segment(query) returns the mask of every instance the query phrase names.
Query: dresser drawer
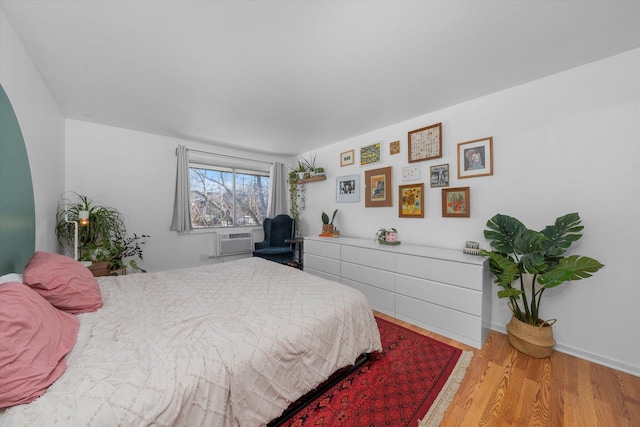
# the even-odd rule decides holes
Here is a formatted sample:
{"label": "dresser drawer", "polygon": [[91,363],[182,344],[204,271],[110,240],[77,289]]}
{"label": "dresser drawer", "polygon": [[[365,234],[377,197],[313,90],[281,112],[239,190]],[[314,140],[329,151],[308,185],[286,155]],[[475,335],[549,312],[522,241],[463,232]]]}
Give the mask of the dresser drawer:
{"label": "dresser drawer", "polygon": [[340,261],[338,260],[310,254],[306,253],[304,257],[304,262],[305,270],[308,268],[315,270],[317,270],[337,276],[340,276]]}
{"label": "dresser drawer", "polygon": [[323,271],[312,269],[314,268],[309,268],[305,265],[304,271],[308,273],[322,278],[340,283],[340,277],[336,275],[330,274]]}
{"label": "dresser drawer", "polygon": [[482,290],[482,281],[478,279],[483,278],[483,266],[422,257],[407,255],[396,255],[396,271],[402,274],[463,287],[480,291]]}
{"label": "dresser drawer", "polygon": [[304,250],[305,254],[311,254],[334,259],[340,259],[341,249],[341,245],[333,243],[311,240],[305,240],[304,245]]}
{"label": "dresser drawer", "polygon": [[341,275],[343,278],[367,284],[379,288],[387,290],[392,292],[395,291],[395,275],[394,273],[352,263],[342,262],[341,267]]}
{"label": "dresser drawer", "polygon": [[395,301],[396,295],[392,292],[391,292],[364,284],[363,283],[342,278],[341,283],[359,290],[367,297],[370,307],[374,310],[376,310],[391,316],[395,316]]}
{"label": "dresser drawer", "polygon": [[395,291],[399,294],[438,305],[447,307],[474,315],[479,316],[482,314],[482,292],[470,289],[441,283],[423,279],[397,274],[396,278]]}
{"label": "dresser drawer", "polygon": [[391,271],[395,271],[395,254],[380,250],[363,248],[346,245],[342,247],[342,252],[341,257],[342,261],[372,267],[383,270]]}
{"label": "dresser drawer", "polygon": [[401,295],[396,295],[396,317],[401,319],[473,346],[480,348],[483,342],[482,329],[482,318],[423,301]]}

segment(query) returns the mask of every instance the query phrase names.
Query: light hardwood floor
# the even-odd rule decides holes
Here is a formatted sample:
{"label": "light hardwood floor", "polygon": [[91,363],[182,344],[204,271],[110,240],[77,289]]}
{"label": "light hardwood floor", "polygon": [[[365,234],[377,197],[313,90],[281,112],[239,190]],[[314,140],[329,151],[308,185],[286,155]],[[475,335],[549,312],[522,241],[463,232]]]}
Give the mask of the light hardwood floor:
{"label": "light hardwood floor", "polygon": [[509,345],[506,335],[491,331],[482,349],[478,350],[466,345],[377,312],[376,315],[461,349],[473,351],[474,356],[460,387],[449,407],[441,425],[445,427],[454,426],[570,426],[582,427],[599,426],[606,427],[640,427],[640,378],[556,351],[547,359],[535,359],[518,352]]}

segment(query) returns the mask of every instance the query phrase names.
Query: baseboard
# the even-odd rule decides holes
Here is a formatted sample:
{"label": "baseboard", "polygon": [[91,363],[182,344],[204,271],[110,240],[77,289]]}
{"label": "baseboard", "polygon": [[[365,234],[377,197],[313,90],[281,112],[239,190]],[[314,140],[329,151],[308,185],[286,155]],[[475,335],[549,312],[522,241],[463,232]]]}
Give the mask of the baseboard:
{"label": "baseboard", "polygon": [[[560,343],[556,343],[554,350],[601,365],[623,372],[640,377],[640,366],[631,365],[617,360],[605,357],[577,348]],[[490,329],[506,335],[506,325],[492,324]]]}

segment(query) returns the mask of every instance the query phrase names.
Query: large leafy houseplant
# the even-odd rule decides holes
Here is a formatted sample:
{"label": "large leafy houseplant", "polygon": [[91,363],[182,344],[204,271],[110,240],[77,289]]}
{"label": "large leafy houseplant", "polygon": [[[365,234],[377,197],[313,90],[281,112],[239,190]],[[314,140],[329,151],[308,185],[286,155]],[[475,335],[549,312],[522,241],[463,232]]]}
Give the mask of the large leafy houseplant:
{"label": "large leafy houseplant", "polygon": [[78,227],[78,244],[79,260],[83,261],[104,262],[109,262],[109,270],[113,272],[128,267],[138,271],[145,272],[138,264],[136,259],[143,259],[142,245],[149,235],[135,235],[128,238],[123,216],[117,209],[102,205],[84,195],[74,193],[77,198],[72,200],[67,198],[61,200],[58,206],[55,230],[61,252],[73,247],[74,243],[75,227],[72,221],[79,222],[80,211],[88,211],[88,225]]}
{"label": "large leafy houseplant", "polygon": [[508,305],[516,319],[531,325],[537,326],[544,322],[539,316],[542,295],[548,289],[556,287],[568,281],[574,281],[587,278],[602,268],[603,264],[593,258],[577,255],[564,256],[574,242],[581,239],[583,227],[578,213],[569,213],[556,219],[555,224],[538,231],[530,230],[522,222],[510,216],[497,214],[488,221],[484,235],[489,241],[493,251],[481,250],[480,254],[490,258],[490,271],[496,276],[495,283],[502,288],[498,293],[498,298],[508,298]]}

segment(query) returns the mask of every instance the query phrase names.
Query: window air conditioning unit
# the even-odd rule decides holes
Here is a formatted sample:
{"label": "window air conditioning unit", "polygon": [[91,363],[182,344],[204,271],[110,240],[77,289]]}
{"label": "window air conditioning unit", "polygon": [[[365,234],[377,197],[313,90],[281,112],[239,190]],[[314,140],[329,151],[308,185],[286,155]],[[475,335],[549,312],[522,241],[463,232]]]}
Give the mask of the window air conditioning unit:
{"label": "window air conditioning unit", "polygon": [[219,256],[251,252],[253,251],[253,244],[252,235],[249,231],[245,233],[216,233],[218,237],[218,243],[217,247]]}

